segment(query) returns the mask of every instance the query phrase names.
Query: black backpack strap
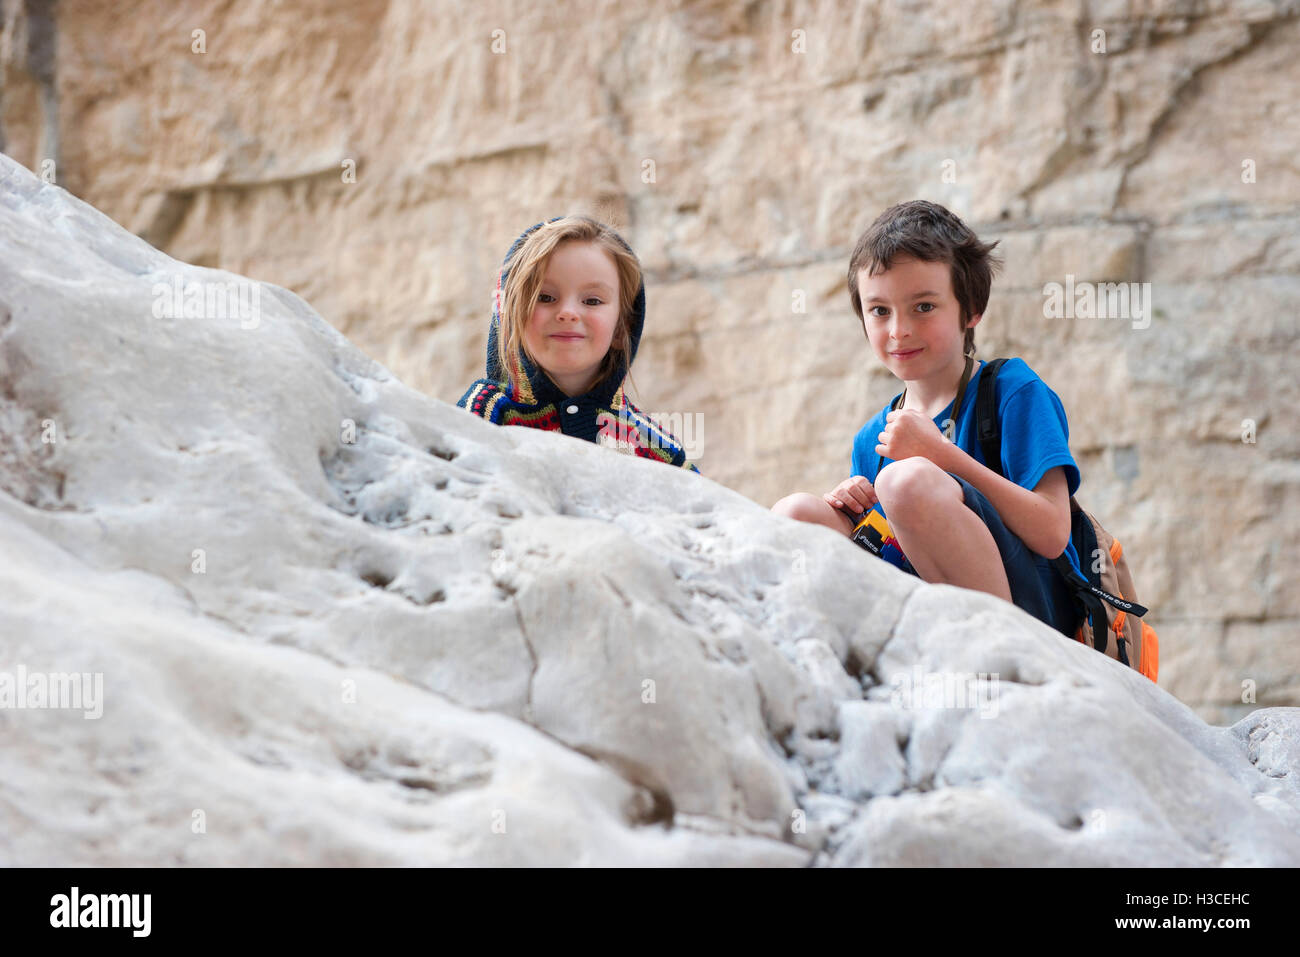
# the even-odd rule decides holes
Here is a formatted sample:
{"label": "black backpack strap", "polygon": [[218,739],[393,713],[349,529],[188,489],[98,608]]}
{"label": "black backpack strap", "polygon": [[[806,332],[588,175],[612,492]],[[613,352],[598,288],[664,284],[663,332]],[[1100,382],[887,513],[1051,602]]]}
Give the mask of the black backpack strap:
{"label": "black backpack strap", "polygon": [[[1109,626],[1109,618],[1100,599],[1093,596],[1087,596],[1083,600],[1091,625],[1093,636],[1093,648],[1104,654],[1108,646]],[[1122,642],[1120,648],[1120,653],[1123,658]]]}
{"label": "black backpack strap", "polygon": [[1001,465],[1001,432],[996,399],[996,380],[1002,365],[1006,362],[1006,358],[998,358],[985,364],[980,374],[977,398],[975,427],[977,440],[980,444],[986,467],[1000,475],[1004,475]]}
{"label": "black backpack strap", "polygon": [[[1105,603],[1140,618],[1149,610],[1140,604],[1117,597],[1099,587],[1095,575],[1077,572],[1064,553],[1051,560],[1053,566],[1065,581],[1092,625],[1095,649],[1105,652],[1108,642],[1109,616],[1105,608]],[[1074,509],[1072,516],[1072,540],[1081,563],[1090,560],[1098,546],[1091,523],[1081,510]],[[1128,664],[1126,651],[1121,641],[1118,651],[1121,662]],[[1072,510],[1077,504],[1071,499]]]}
{"label": "black backpack strap", "polygon": [[1075,570],[1063,553],[1051,561],[1053,565],[1072,591],[1084,617],[1089,620],[1092,626],[1095,649],[1104,652],[1106,647],[1109,627],[1109,619],[1101,599],[1089,581]]}

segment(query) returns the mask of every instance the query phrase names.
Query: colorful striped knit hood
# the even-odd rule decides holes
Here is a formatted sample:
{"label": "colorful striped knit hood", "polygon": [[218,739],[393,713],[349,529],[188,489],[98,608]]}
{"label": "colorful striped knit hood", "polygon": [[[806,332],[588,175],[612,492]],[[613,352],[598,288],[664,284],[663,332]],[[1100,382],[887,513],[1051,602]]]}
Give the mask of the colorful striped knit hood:
{"label": "colorful striped knit hood", "polygon": [[[593,442],[614,442],[640,456],[699,471],[688,459],[678,439],[662,430],[624,394],[624,385],[642,335],[646,301],[644,283],[638,288],[630,319],[630,350],[628,358],[611,374],[581,396],[568,396],[521,351],[513,387],[498,359],[497,345],[503,296],[510,263],[529,235],[544,224],[536,223],[517,238],[506,255],[495,287],[487,347],[486,376],[474,382],[456,404],[495,424],[522,426],[554,431]],[[631,247],[616,233],[617,240],[631,253]]]}

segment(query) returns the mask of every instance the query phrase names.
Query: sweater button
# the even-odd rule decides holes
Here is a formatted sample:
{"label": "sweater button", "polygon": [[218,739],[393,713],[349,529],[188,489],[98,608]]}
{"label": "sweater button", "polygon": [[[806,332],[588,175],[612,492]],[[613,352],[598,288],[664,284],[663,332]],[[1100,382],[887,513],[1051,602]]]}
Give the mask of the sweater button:
{"label": "sweater button", "polygon": [[579,407],[576,405],[569,405],[566,410],[570,414],[577,414],[579,411]]}

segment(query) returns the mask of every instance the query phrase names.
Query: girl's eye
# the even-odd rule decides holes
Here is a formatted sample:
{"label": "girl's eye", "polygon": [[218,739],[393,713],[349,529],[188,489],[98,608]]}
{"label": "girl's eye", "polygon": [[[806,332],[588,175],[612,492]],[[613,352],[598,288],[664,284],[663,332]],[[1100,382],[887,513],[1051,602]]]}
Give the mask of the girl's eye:
{"label": "girl's eye", "polygon": [[[556,301],[556,297],[551,294],[545,293],[540,293],[538,299],[539,303],[551,303]],[[583,300],[585,305],[596,306],[603,304],[603,300],[593,296]]]}
{"label": "girl's eye", "polygon": [[926,313],[931,312],[937,307],[932,303],[925,302],[917,304],[917,309]]}

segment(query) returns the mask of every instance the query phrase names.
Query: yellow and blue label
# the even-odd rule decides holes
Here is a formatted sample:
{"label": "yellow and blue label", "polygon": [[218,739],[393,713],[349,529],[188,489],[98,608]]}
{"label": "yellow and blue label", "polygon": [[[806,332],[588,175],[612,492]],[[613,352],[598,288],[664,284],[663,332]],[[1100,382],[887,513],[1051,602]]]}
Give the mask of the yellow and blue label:
{"label": "yellow and blue label", "polygon": [[859,519],[852,533],[851,537],[856,543],[899,568],[905,568],[906,558],[885,516],[874,507]]}

